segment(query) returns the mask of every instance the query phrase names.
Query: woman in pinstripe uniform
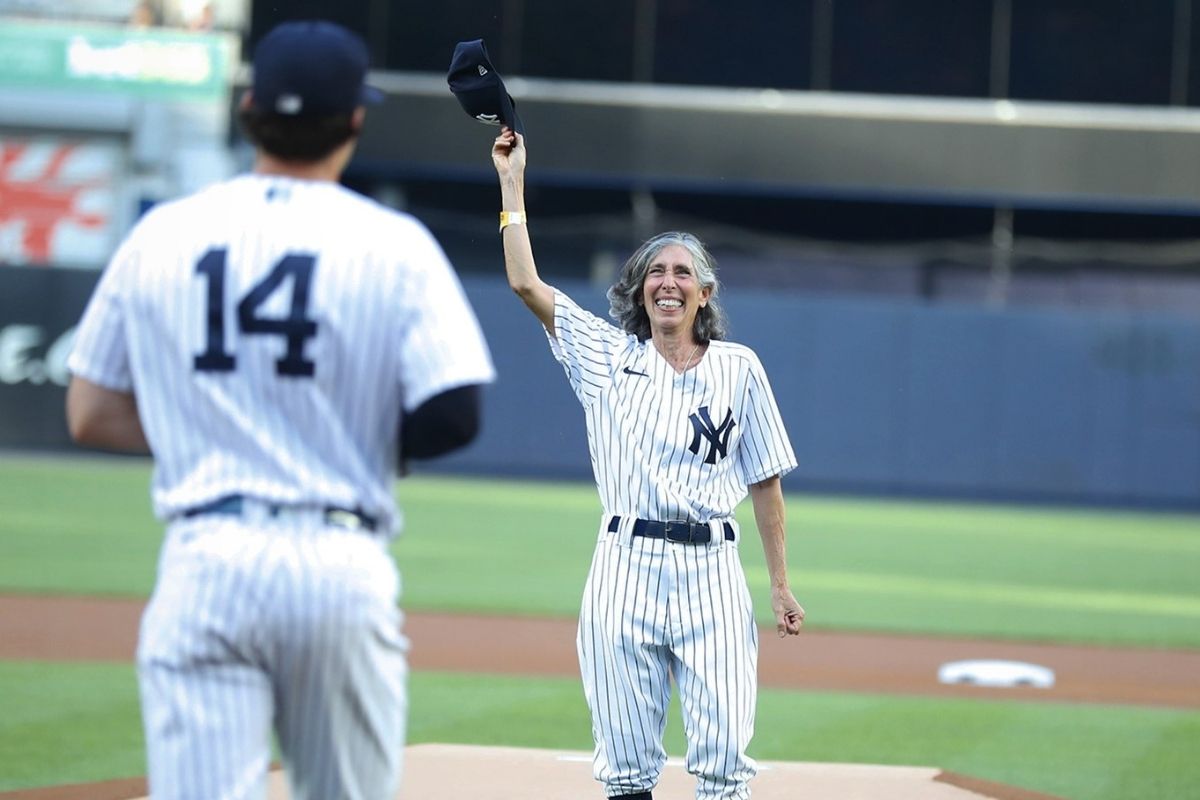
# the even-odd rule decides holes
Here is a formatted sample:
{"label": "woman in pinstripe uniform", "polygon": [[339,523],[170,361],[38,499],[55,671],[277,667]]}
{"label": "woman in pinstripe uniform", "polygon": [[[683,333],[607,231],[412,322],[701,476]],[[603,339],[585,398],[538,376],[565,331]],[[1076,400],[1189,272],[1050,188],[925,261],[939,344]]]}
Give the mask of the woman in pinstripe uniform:
{"label": "woman in pinstripe uniform", "polygon": [[786,565],[784,504],[779,478],[797,465],[763,367],[749,347],[727,342],[712,257],[693,235],[673,232],[652,237],[631,256],[608,294],[616,326],[589,313],[538,277],[526,222],[523,193],[526,150],[523,137],[505,127],[491,149],[502,192],[501,227],[507,274],[511,287],[545,327],[553,356],[561,363],[585,412],[591,459],[603,509],[598,528],[598,541],[582,603],[577,645],[595,741],[594,773],[610,799],[649,800],[666,758],[662,740],[672,675],[679,689],[688,744],[686,767],[697,779],[697,799],[749,798],[749,782],[757,768],[745,752],[753,731],[756,689],[757,631],[738,551],[741,535],[733,510],[749,492],[770,575],[771,601],[779,636],[798,635],[805,613],[789,588]]}

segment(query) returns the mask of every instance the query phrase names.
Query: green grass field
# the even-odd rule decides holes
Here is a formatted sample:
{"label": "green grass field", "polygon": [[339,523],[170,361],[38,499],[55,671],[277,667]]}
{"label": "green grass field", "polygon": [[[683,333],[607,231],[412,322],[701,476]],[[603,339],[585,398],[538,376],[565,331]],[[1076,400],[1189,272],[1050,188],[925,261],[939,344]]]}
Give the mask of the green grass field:
{"label": "green grass field", "polygon": [[[807,610],[809,627],[890,631],[1126,645],[1200,648],[1200,516],[800,497],[788,497],[789,556],[793,589]],[[574,617],[601,513],[593,486],[420,477],[401,482],[398,492],[407,517],[406,532],[393,546],[405,578],[404,604],[407,608]],[[0,590],[148,596],[162,530],[149,510],[147,462],[121,459],[9,459],[0,458]],[[756,599],[765,607],[766,576],[747,501],[738,512],[750,532],[741,552]]]}
{"label": "green grass field", "polygon": [[[1200,771],[1194,752],[1200,737],[1200,714],[1182,711],[1043,703],[1026,703],[761,690],[753,756],[763,760],[797,760],[934,766],[1069,797],[1103,800],[1162,800],[1194,797]],[[141,775],[144,771],[137,689],[132,665],[0,663],[0,679],[7,705],[0,727],[0,790]],[[574,679],[526,680],[505,676],[417,673],[411,679],[410,742],[464,743],[590,750],[589,723],[580,688]],[[682,755],[685,747],[676,707],[666,737],[668,753]]]}
{"label": "green grass field", "polygon": [[[814,627],[1200,649],[1200,516],[788,497],[792,584]],[[1194,798],[1200,785],[1200,712],[1108,706],[961,700],[763,690],[753,754],[762,759],[867,762],[934,766],[1075,798]],[[600,514],[592,486],[416,477],[398,485],[408,530],[394,548],[405,578],[404,606],[413,609],[574,617]],[[161,529],[149,511],[149,467],[143,460],[0,458],[0,591],[146,596],[151,588]],[[0,718],[0,789],[101,779],[144,772],[133,668],[121,665],[0,663],[0,692],[7,710]],[[413,676],[410,740],[579,748],[590,747],[586,710],[576,681],[419,673]],[[743,557],[758,605],[765,606],[766,582],[760,549],[751,535],[743,546]],[[684,752],[679,725],[673,722],[667,738],[671,754]],[[753,531],[748,503],[740,519]]]}

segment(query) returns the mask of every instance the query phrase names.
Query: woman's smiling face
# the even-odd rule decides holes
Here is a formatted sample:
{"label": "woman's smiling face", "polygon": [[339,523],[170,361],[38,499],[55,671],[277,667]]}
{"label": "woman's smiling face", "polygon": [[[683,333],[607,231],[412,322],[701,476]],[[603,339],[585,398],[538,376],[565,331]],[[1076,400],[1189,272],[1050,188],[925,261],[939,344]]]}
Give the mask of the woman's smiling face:
{"label": "woman's smiling face", "polygon": [[699,308],[706,306],[711,291],[709,287],[701,287],[697,278],[691,254],[684,246],[672,244],[665,247],[656,254],[649,267],[643,284],[642,301],[649,319],[652,332],[692,331]]}

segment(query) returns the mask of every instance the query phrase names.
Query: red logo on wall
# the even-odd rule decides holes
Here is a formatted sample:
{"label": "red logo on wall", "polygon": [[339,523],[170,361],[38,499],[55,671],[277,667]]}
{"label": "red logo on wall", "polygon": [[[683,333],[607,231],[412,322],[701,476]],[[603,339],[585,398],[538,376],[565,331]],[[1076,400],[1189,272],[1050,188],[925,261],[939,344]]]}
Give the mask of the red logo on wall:
{"label": "red logo on wall", "polygon": [[107,144],[69,143],[51,139],[0,139],[0,262],[45,265],[103,266],[110,251],[113,202],[113,180],[120,153]]}

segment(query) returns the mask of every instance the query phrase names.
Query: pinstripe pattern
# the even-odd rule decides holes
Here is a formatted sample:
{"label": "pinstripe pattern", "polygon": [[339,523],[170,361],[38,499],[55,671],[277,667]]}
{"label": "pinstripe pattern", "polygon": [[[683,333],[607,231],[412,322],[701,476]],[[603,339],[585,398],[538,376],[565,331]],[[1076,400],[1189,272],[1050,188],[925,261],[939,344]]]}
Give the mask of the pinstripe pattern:
{"label": "pinstripe pattern", "polygon": [[[488,382],[495,376],[478,323],[440,246],[416,220],[384,209],[334,184],[248,174],[150,211],[115,253],[84,315],[68,365],[75,375],[112,390],[134,391],[143,428],[155,457],[153,499],[157,515],[170,521],[153,598],[143,619],[138,658],[151,790],[155,799],[233,800],[264,797],[271,730],[278,736],[295,800],[377,800],[391,796],[399,782],[405,731],[407,644],[399,630],[399,578],[386,543],[401,527],[392,495],[401,413],[450,388]],[[357,509],[381,521],[377,535],[329,526],[320,510],[327,506]],[[241,516],[179,516],[185,510],[235,493],[246,497]]]}
{"label": "pinstripe pattern", "polygon": [[[642,342],[580,308],[561,292],[556,294],[556,336],[548,339],[585,411],[591,460],[602,505],[608,513],[663,520],[708,520],[729,516],[747,493],[747,485],[794,469],[796,462],[768,381],[756,354],[744,345],[714,340],[698,365],[678,376],[649,340]],[[703,405],[711,409],[714,416],[722,416],[729,410],[735,423],[729,438],[728,457],[705,465],[706,443],[699,457],[686,449],[695,432],[688,417]]]}
{"label": "pinstripe pattern", "polygon": [[[661,744],[672,677],[679,688],[688,743],[687,768],[697,779],[697,799],[747,798],[756,766],[746,754],[754,723],[758,635],[737,545],[741,535],[732,512],[747,493],[747,485],[788,471],[797,465],[765,373],[753,352],[741,345],[713,340],[700,363],[679,376],[649,340],[641,342],[555,293],[555,333],[548,341],[585,411],[593,469],[603,509],[599,538],[583,596],[577,645],[596,746],[594,772],[610,796],[652,790],[667,758]],[[710,545],[692,545],[632,536],[632,521],[638,517],[658,520],[727,521],[738,534],[732,543],[718,534]],[[608,531],[612,514],[622,518],[615,532]]]}
{"label": "pinstripe pattern", "polygon": [[[391,485],[401,405],[410,411],[433,395],[462,384],[488,382],[495,376],[477,322],[440,247],[415,219],[385,209],[334,184],[245,175],[149,211],[113,257],[82,320],[68,365],[72,373],[107,388],[129,390],[135,374],[141,420],[155,456],[154,503],[160,518],[236,491],[279,502],[359,507],[390,524],[395,514]],[[306,342],[305,355],[317,365],[312,379],[279,377],[275,364],[285,348],[280,336],[238,334],[232,307],[288,253],[316,254],[309,314],[318,321],[318,333]],[[205,253],[217,246],[228,248],[226,339],[238,362],[232,372],[194,372],[193,357],[205,349],[207,284],[196,275],[196,266]],[[291,297],[286,284],[260,310],[265,316],[287,317]]]}
{"label": "pinstripe pattern", "polygon": [[205,516],[171,526],[161,557],[159,581],[143,618],[137,656],[153,798],[264,798],[271,726],[276,723],[295,798],[378,798],[398,781],[405,724],[406,639],[399,633],[398,576],[383,539],[280,518],[247,524],[229,517]]}

